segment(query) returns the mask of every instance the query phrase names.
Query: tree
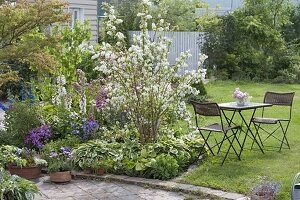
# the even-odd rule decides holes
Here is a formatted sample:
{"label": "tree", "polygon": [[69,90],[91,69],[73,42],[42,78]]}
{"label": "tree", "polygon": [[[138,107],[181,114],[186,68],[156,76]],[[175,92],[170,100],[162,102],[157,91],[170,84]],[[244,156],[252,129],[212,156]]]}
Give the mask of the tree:
{"label": "tree", "polygon": [[52,56],[48,52],[47,47],[55,45],[56,38],[52,38],[49,36],[45,35],[45,28],[55,23],[64,23],[69,19],[69,15],[63,11],[65,4],[58,1],[36,0],[34,2],[30,3],[26,1],[18,1],[18,3],[12,3],[16,1],[6,1],[2,0],[0,3],[0,76],[0,86],[2,86],[5,82],[18,80],[17,72],[11,71],[10,60],[26,63],[31,63],[33,69],[50,71],[55,69],[56,63]]}
{"label": "tree", "polygon": [[206,24],[205,31],[208,32],[203,49],[208,56],[209,69],[217,68],[216,72],[219,78],[240,79],[273,80],[280,75],[280,71],[288,68],[289,62],[286,58],[287,54],[286,49],[285,42],[281,33],[283,24],[290,23],[288,18],[289,8],[289,1],[285,0],[246,0],[243,7],[225,16],[219,17],[219,20],[211,20],[211,24]]}
{"label": "tree", "polygon": [[[181,31],[194,31],[197,29],[195,9],[204,3],[200,0],[153,0],[154,5],[150,8],[150,12],[153,18],[152,21],[156,22],[161,19],[162,19],[172,27],[176,30]],[[112,4],[116,9],[117,12],[121,17],[124,21],[123,25],[125,30],[140,30],[139,25],[140,19],[137,15],[139,10],[140,10],[141,0],[113,0]]]}
{"label": "tree", "polygon": [[140,30],[139,27],[139,19],[137,16],[138,12],[140,9],[141,0],[112,0],[112,5],[114,6],[117,13],[124,21],[123,25],[125,30]]}
{"label": "tree", "polygon": [[[115,108],[112,110],[119,110],[126,113],[140,135],[140,142],[145,143],[152,142],[156,140],[160,134],[168,132],[171,125],[167,123],[171,116],[177,116],[188,121],[190,116],[187,112],[184,98],[189,94],[197,95],[200,91],[190,85],[200,80],[202,70],[192,71],[188,71],[182,75],[177,74],[187,66],[186,59],[190,56],[189,52],[182,52],[172,67],[168,61],[169,48],[171,44],[170,40],[162,35],[162,31],[168,31],[169,27],[162,26],[159,24],[151,23],[152,18],[149,12],[151,4],[148,0],[143,0],[141,13],[139,13],[141,34],[133,37],[131,45],[127,48],[124,34],[117,31],[117,26],[123,21],[116,18],[114,9],[107,4],[103,4],[107,13],[105,16],[106,33],[115,39],[115,43],[104,42],[97,53],[93,58],[99,58],[99,65],[94,69],[107,76],[105,82],[108,93],[109,103]],[[148,27],[152,24],[152,29],[158,33],[155,39],[150,37]],[[198,65],[201,66],[206,57],[202,55]]]}
{"label": "tree", "polygon": [[202,4],[202,0],[156,0],[156,6],[153,6],[151,10],[152,15],[154,18],[154,20],[164,19],[172,27],[176,30],[181,31],[196,31],[197,29],[197,25],[196,21],[197,17],[195,11],[198,6]]}

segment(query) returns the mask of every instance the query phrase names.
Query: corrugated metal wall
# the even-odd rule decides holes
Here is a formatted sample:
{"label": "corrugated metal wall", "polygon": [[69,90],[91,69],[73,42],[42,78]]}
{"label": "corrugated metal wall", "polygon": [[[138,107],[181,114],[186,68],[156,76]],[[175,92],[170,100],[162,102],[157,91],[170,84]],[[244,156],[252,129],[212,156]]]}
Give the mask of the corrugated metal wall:
{"label": "corrugated metal wall", "polygon": [[[203,41],[203,36],[202,38],[203,33],[197,32],[164,32],[163,35],[168,38],[172,39],[172,45],[170,49],[169,60],[169,61],[172,66],[175,62],[176,58],[178,58],[181,52],[183,52],[189,50],[192,55],[187,61],[188,66],[187,70],[196,70],[197,68],[199,57],[200,49],[199,45],[201,45]],[[130,40],[132,38],[134,34],[139,36],[140,32],[138,31],[129,31],[129,36]],[[152,40],[155,36],[155,32],[154,31],[150,31],[149,33]],[[184,72],[179,72],[182,73]]]}

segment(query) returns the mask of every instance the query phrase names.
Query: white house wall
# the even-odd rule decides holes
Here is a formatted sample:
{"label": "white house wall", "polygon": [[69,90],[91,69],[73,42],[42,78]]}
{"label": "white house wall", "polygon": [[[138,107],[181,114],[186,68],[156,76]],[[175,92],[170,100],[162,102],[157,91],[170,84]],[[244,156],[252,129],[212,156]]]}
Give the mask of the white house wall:
{"label": "white house wall", "polygon": [[87,19],[89,22],[91,27],[91,31],[92,35],[91,42],[96,43],[98,40],[98,33],[97,28],[98,30],[97,13],[97,0],[68,0],[69,6],[71,8],[79,8],[84,10],[84,19]]}

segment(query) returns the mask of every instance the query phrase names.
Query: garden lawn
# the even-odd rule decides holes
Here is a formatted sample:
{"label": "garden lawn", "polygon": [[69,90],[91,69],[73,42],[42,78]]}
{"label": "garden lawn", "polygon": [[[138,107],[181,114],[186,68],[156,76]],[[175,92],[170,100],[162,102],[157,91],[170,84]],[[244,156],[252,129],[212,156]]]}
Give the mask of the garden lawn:
{"label": "garden lawn", "polygon": [[[292,121],[287,134],[291,149],[284,149],[280,152],[277,150],[267,151],[263,154],[257,150],[250,150],[251,141],[246,142],[246,148],[242,154],[241,161],[238,161],[234,154],[229,155],[223,166],[220,165],[222,158],[218,156],[214,157],[210,155],[196,169],[184,176],[183,181],[191,184],[210,187],[230,191],[248,194],[253,185],[259,182],[258,177],[267,176],[274,180],[281,182],[282,186],[279,191],[277,199],[284,200],[290,199],[290,191],[293,179],[296,173],[300,171],[300,114],[299,110],[300,102],[300,85],[274,84],[268,84],[232,82],[228,81],[224,82],[210,82],[206,86],[210,100],[218,103],[225,102],[230,102],[234,101],[232,94],[236,87],[240,87],[241,91],[247,92],[253,97],[251,102],[262,102],[266,91],[274,91],[281,92],[296,91],[295,95],[292,114]],[[286,114],[287,109],[277,109],[271,108],[270,114],[273,115],[277,114],[282,115]],[[269,140],[267,144],[274,145],[279,145],[275,140]],[[261,114],[258,110],[256,115]],[[205,119],[200,121],[205,121]]]}

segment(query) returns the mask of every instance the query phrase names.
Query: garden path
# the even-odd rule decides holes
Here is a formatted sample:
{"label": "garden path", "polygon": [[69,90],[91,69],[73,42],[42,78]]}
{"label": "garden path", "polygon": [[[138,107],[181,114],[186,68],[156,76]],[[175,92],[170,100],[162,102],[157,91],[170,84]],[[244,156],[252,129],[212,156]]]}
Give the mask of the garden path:
{"label": "garden path", "polygon": [[116,182],[106,182],[94,180],[72,180],[71,183],[65,184],[54,184],[49,181],[47,176],[43,178],[41,178],[37,184],[42,194],[35,197],[35,200],[45,200],[50,199],[61,200],[92,200],[96,199],[107,200],[182,200],[187,199],[200,200],[199,198],[182,193],[172,192],[157,189],[145,188],[140,186]]}

